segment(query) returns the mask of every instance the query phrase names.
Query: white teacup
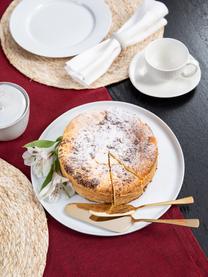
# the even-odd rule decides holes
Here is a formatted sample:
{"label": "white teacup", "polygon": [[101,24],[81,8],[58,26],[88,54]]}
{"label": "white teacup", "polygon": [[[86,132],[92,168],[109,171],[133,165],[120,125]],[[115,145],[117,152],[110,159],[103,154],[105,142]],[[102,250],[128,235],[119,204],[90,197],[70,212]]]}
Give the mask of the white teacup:
{"label": "white teacup", "polygon": [[163,81],[171,79],[177,77],[183,77],[188,78],[193,76],[198,70],[198,62],[191,57],[187,47],[183,43],[178,40],[170,38],[163,38],[152,41],[146,48],[144,53],[147,69],[148,74],[150,74],[158,79]]}

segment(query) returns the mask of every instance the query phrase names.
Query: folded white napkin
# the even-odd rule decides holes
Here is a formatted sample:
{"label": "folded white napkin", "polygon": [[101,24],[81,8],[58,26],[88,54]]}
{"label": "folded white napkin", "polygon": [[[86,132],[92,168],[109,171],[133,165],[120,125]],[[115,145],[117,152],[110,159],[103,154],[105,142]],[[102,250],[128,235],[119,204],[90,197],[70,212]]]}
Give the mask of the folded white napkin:
{"label": "folded white napkin", "polygon": [[167,24],[167,20],[163,18],[168,14],[168,10],[166,6],[161,2],[153,0],[144,0],[144,3],[136,10],[134,14],[117,32],[113,34],[111,38],[106,40],[95,46],[85,51],[67,62],[65,68],[69,75],[75,80],[84,86],[88,86],[95,81],[106,72],[113,62],[123,49],[129,46],[142,41],[161,28]]}

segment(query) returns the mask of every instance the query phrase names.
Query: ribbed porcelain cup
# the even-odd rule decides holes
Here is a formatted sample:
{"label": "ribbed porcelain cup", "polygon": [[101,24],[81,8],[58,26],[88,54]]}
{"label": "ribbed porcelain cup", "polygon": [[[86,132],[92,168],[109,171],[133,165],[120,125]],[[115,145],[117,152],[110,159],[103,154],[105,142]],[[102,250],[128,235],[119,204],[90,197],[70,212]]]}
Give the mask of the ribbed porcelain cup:
{"label": "ribbed porcelain cup", "polygon": [[30,104],[29,97],[25,90],[21,87],[15,84],[7,82],[0,82],[0,141],[6,141],[13,140],[17,138],[22,135],[26,128],[28,124],[30,108]]}
{"label": "ribbed porcelain cup", "polygon": [[147,46],[145,50],[144,55],[146,63],[146,67],[148,74],[160,81],[166,81],[170,79],[179,77],[184,78],[191,78],[198,70],[198,62],[192,58],[187,47],[180,41],[175,39],[169,38],[161,38],[154,41]]}

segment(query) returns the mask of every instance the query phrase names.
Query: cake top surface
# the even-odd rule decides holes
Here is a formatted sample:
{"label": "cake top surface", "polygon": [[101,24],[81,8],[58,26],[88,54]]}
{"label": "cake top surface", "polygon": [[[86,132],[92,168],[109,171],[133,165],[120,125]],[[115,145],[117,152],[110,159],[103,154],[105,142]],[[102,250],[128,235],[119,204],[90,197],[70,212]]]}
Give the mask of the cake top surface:
{"label": "cake top surface", "polygon": [[[108,109],[101,111],[95,110],[93,111],[82,113],[71,121],[66,128],[64,133],[63,140],[60,146],[59,157],[65,167],[66,172],[75,176],[75,178],[83,177],[88,180],[88,176],[97,176],[93,179],[98,179],[104,176],[108,170],[108,153],[111,153],[114,158],[111,159],[111,163],[112,167],[120,162],[128,169],[128,168],[132,171],[139,177],[145,175],[151,168],[157,157],[157,145],[156,140],[149,126],[141,121],[137,115],[121,109]],[[95,185],[99,182],[94,181]]]}

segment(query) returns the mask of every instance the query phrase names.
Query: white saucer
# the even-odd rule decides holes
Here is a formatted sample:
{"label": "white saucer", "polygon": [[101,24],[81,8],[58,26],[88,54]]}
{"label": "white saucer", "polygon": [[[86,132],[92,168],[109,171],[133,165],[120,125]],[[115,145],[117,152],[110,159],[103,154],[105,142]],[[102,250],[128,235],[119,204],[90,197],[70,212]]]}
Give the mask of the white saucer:
{"label": "white saucer", "polygon": [[[132,61],[129,68],[129,76],[131,81],[135,88],[144,94],[154,97],[164,98],[168,98],[180,96],[185,94],[191,91],[197,86],[200,81],[201,77],[201,71],[199,66],[196,74],[189,78],[181,77],[180,76],[170,80],[162,82],[158,80],[153,76],[150,76],[147,71],[145,64],[144,51],[142,51],[135,56]],[[190,57],[194,60],[192,56]]]}
{"label": "white saucer", "polygon": [[91,0],[26,0],[19,3],[12,13],[10,20],[10,31],[15,41],[23,48],[32,53],[43,56],[50,57],[67,57],[76,55],[97,44],[105,37],[109,30],[111,23],[111,12],[106,3],[102,0],[97,1]]}

